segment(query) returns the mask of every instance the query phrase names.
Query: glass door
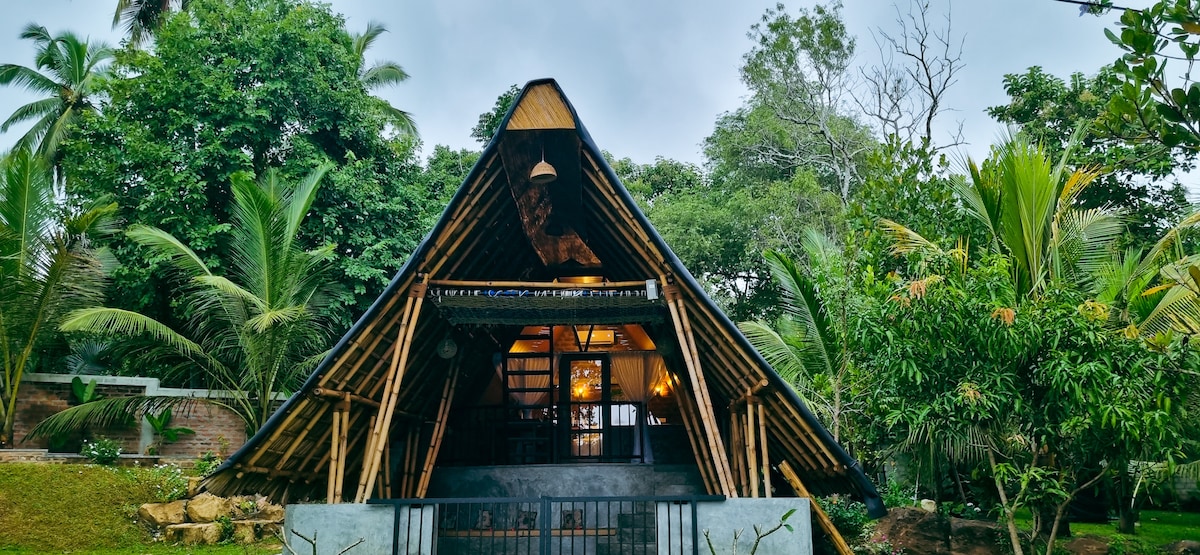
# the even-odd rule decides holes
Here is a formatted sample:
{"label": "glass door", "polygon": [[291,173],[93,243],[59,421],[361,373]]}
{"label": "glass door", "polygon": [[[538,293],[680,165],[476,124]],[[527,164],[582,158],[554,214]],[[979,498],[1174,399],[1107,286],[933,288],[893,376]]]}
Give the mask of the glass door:
{"label": "glass door", "polygon": [[609,359],[606,353],[570,353],[561,356],[559,366],[559,398],[560,414],[568,417],[559,419],[560,434],[563,438],[561,456],[567,459],[601,459],[605,456],[611,433],[611,380]]}

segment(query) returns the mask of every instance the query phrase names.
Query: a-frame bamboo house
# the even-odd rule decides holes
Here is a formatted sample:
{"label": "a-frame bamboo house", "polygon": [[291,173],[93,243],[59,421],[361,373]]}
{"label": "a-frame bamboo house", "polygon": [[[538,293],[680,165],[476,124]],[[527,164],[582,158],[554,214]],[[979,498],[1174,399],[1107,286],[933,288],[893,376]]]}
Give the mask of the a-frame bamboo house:
{"label": "a-frame bamboo house", "polygon": [[555,81],[541,80],[528,83],[439,221],[377,301],[336,346],[303,387],[204,486],[217,493],[259,492],[284,502],[309,499],[340,503],[392,498],[522,497],[571,494],[592,495],[708,494],[732,497],[798,497],[844,491],[862,498],[876,517],[884,511],[874,486],[789,387],[752,348],[660,238],[602,156]]}

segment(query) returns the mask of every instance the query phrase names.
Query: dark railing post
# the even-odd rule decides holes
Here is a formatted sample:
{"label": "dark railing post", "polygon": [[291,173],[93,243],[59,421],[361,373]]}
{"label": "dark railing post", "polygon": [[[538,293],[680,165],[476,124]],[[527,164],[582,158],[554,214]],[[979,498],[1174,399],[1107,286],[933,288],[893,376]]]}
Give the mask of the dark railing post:
{"label": "dark railing post", "polygon": [[690,501],[691,509],[691,522],[692,546],[692,555],[698,555],[699,550],[698,515],[698,501],[694,498]]}
{"label": "dark railing post", "polygon": [[545,495],[540,498],[539,523],[539,551],[540,555],[550,555],[551,551],[552,518],[551,513],[551,499]]}

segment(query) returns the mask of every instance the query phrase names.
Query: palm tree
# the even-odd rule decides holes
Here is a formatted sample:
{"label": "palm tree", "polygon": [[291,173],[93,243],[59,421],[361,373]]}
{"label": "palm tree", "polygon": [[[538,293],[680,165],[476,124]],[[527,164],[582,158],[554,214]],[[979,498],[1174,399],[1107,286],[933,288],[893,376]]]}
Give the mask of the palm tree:
{"label": "palm tree", "polygon": [[189,8],[190,0],[118,0],[113,20],[113,28],[122,27],[133,45],[140,45],[153,36],[172,11],[185,11]]}
{"label": "palm tree", "polygon": [[63,216],[64,210],[57,202],[50,171],[45,161],[25,147],[20,147],[0,159],[0,359],[4,367],[0,379],[0,446],[11,446],[18,392],[23,374],[36,365],[37,348],[57,332],[59,321],[68,311],[101,303],[104,284],[104,252],[94,249],[88,237],[112,231],[110,218],[117,208],[115,204],[99,202]]}
{"label": "palm tree", "polygon": [[[1043,147],[1032,144],[1024,134],[1008,138],[995,148],[995,154],[982,168],[969,158],[967,163],[970,179],[957,181],[953,186],[967,213],[982,222],[990,236],[992,249],[1007,256],[1011,262],[1012,281],[1019,300],[1039,296],[1055,281],[1088,285],[1098,270],[1111,260],[1115,241],[1125,229],[1116,212],[1106,208],[1081,209],[1075,205],[1080,194],[1099,174],[1097,170],[1079,169],[1067,174],[1065,163],[1081,135],[1078,131],[1069,142],[1057,164],[1052,162]],[[902,225],[884,219],[881,224],[895,239],[894,251],[901,253],[932,248],[932,244]]]}
{"label": "palm tree", "polygon": [[[273,411],[277,393],[294,390],[322,357],[330,336],[328,310],[337,288],[328,275],[334,255],[334,246],[304,251],[296,242],[298,231],[317,193],[319,184],[329,167],[314,170],[294,188],[282,185],[278,171],[270,170],[257,182],[242,173],[232,177],[233,207],[231,252],[228,259],[229,277],[217,275],[201,257],[175,237],[160,229],[142,225],[131,226],[126,235],[155,255],[169,260],[186,283],[184,301],[194,316],[188,336],[144,315],[120,309],[99,307],[72,311],[61,326],[64,330],[90,332],[116,338],[145,339],[154,347],[143,355],[154,361],[175,360],[181,370],[203,373],[214,386],[231,391],[231,396],[217,401],[241,415],[250,433],[256,432]],[[105,399],[64,411],[39,425],[35,435],[52,435],[87,423],[100,425],[129,417],[133,413],[162,410],[166,401],[154,398]]]}
{"label": "palm tree", "polygon": [[[782,290],[783,314],[773,325],[763,321],[741,322],[738,326],[753,346],[776,371],[796,389],[806,403],[831,430],[836,441],[840,438],[844,416],[843,394],[848,381],[849,361],[844,327],[838,325],[818,296],[818,287],[814,279],[799,267],[788,255],[775,251],[769,251],[764,254],[772,276]],[[825,260],[836,248],[826,236],[809,229],[802,241],[802,247],[810,260]]]}
{"label": "palm tree", "polygon": [[0,125],[0,131],[7,131],[13,124],[34,120],[32,128],[19,139],[18,145],[36,149],[38,153],[52,159],[59,144],[68,133],[71,125],[82,112],[95,109],[94,98],[100,79],[106,71],[105,64],[113,58],[113,50],[103,43],[90,43],[68,32],[53,38],[44,27],[30,23],[21,34],[21,38],[33,40],[37,49],[34,68],[13,64],[0,64],[0,85],[15,85],[46,97],[20,107]]}
{"label": "palm tree", "polygon": [[[352,51],[359,65],[358,76],[364,87],[369,91],[373,91],[381,87],[397,85],[409,79],[407,72],[397,63],[390,61],[378,61],[368,68],[366,60],[366,52],[387,29],[384,24],[372,20],[367,26],[366,30],[360,34],[351,34]],[[385,100],[375,97],[379,102],[379,107],[384,114],[402,133],[417,135],[417,128],[410,114],[393,106]]]}

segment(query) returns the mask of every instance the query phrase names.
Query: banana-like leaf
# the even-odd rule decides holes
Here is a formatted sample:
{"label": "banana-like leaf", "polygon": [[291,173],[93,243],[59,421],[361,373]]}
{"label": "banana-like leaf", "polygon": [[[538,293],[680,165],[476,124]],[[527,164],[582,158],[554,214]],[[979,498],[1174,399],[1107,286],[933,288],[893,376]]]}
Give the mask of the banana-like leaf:
{"label": "banana-like leaf", "polygon": [[935,244],[909,228],[889,219],[879,219],[879,226],[893,238],[893,244],[891,249],[894,254],[902,255],[917,252],[925,252],[940,255],[946,255],[945,251]]}

